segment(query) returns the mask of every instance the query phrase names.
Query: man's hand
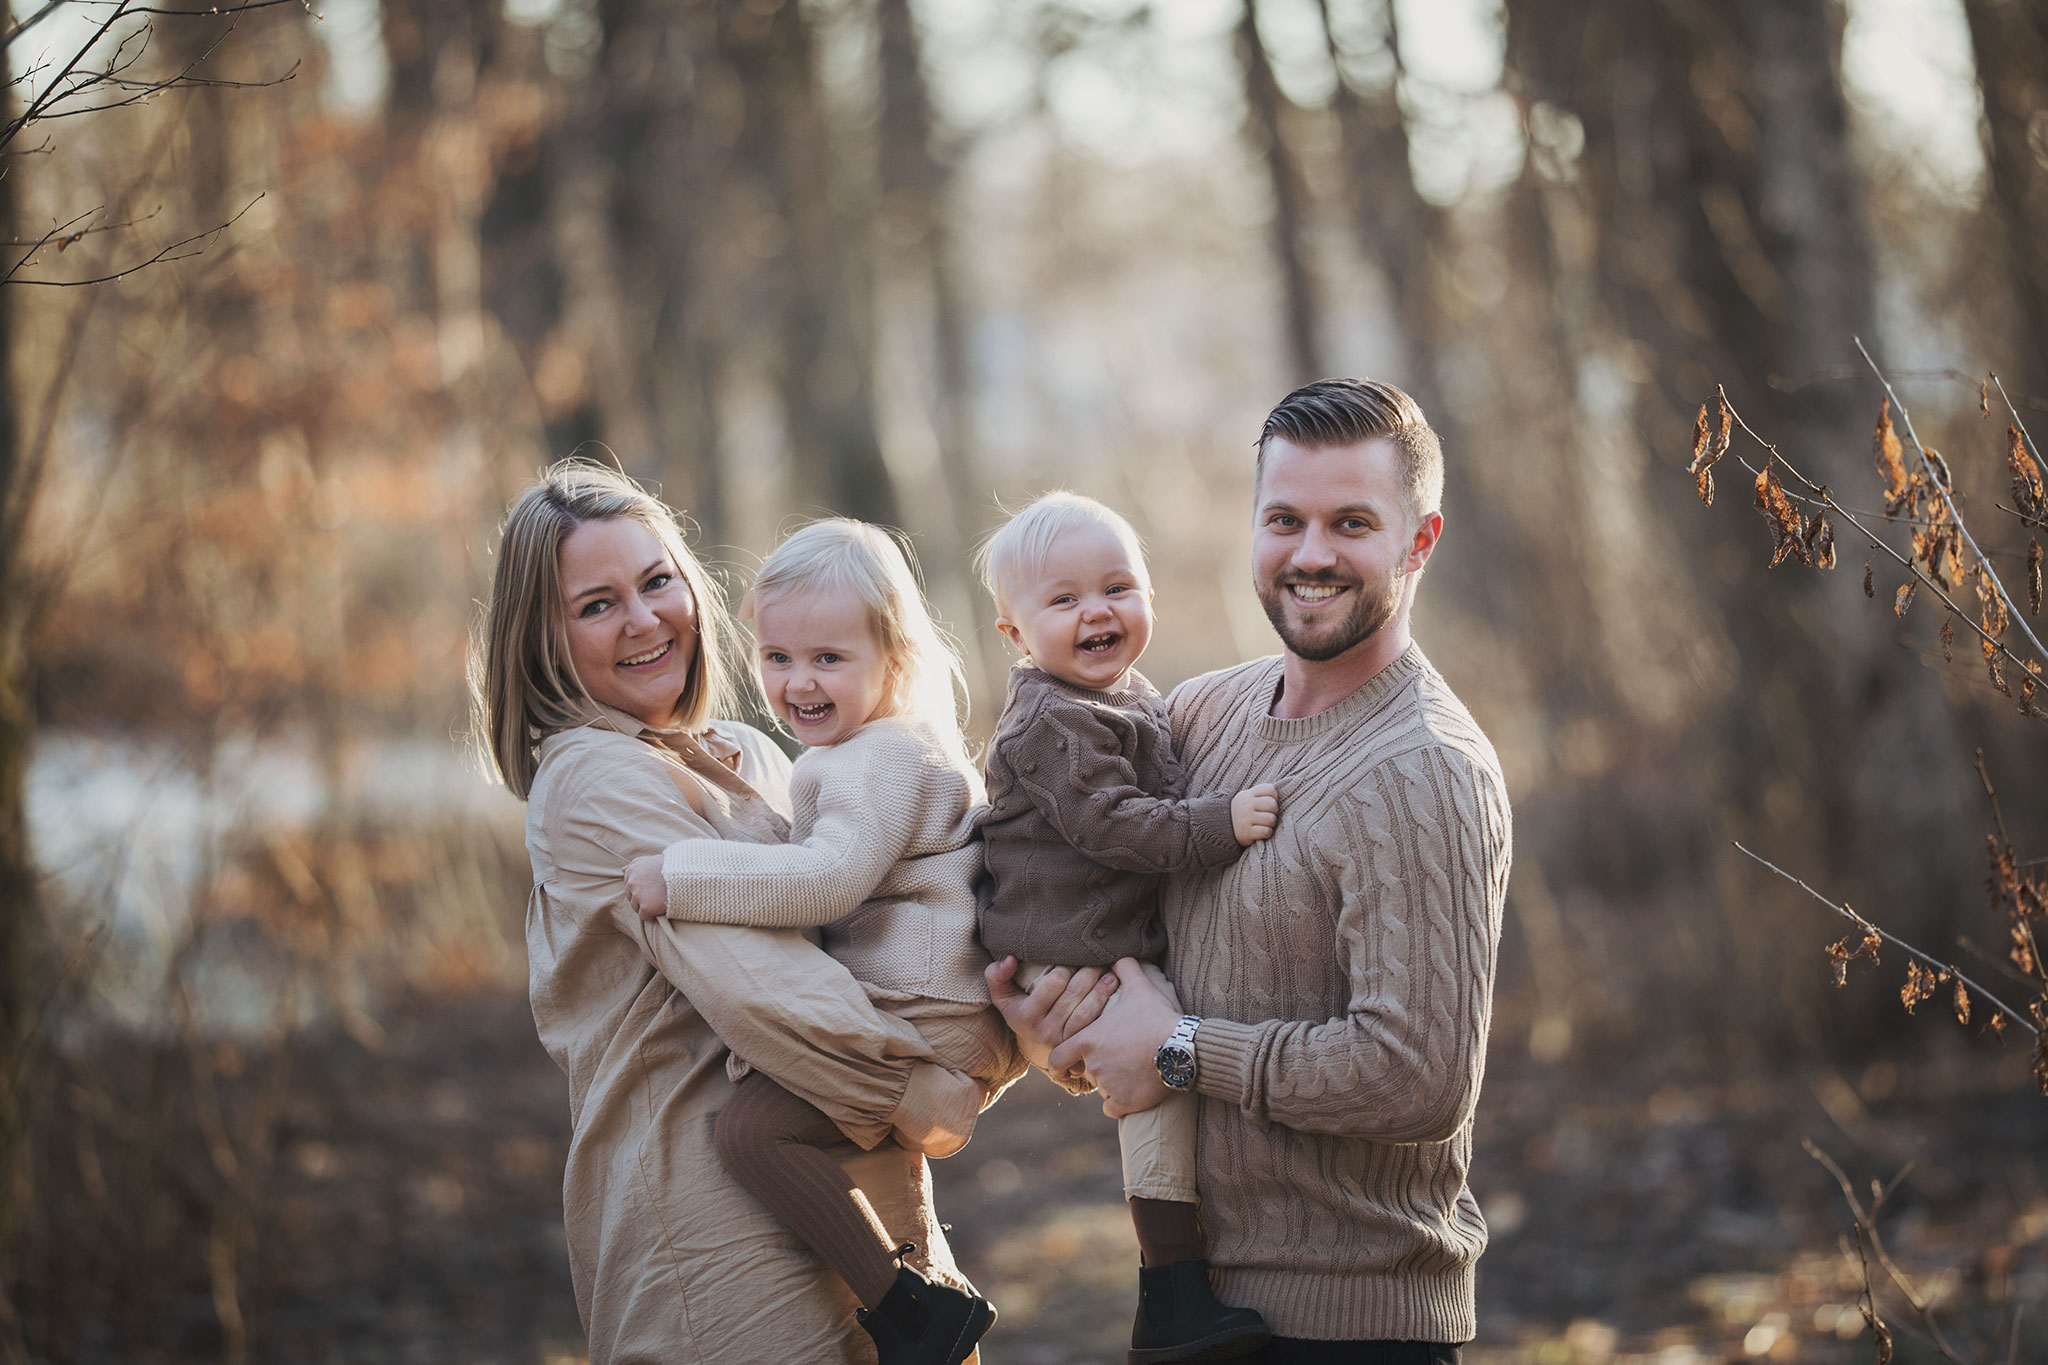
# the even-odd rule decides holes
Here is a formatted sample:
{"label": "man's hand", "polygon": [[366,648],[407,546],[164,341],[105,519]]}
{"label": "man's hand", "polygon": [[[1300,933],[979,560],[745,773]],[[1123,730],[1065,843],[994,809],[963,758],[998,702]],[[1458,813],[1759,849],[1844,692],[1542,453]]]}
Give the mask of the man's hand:
{"label": "man's hand", "polygon": [[1271,783],[1240,790],[1232,799],[1230,807],[1234,834],[1239,844],[1246,846],[1272,836],[1277,823],[1278,812],[1277,787]]}
{"label": "man's hand", "polygon": [[1120,984],[1116,1009],[1052,1050],[1049,1070],[1057,1074],[1076,1070],[1092,1081],[1104,1096],[1104,1113],[1112,1119],[1149,1109],[1173,1094],[1159,1076],[1154,1057],[1182,1016],[1154,986],[1137,960],[1120,959],[1114,969]]}
{"label": "man's hand", "polygon": [[644,921],[665,916],[667,907],[667,890],[663,872],[663,861],[660,855],[647,855],[635,859],[628,864],[624,875],[628,894],[636,910]]}
{"label": "man's hand", "polygon": [[1048,1059],[1053,1049],[1097,1019],[1120,984],[1118,976],[1090,967],[1073,972],[1057,967],[1043,974],[1028,993],[1018,988],[1014,980],[1020,964],[1015,957],[1006,957],[984,969],[992,1000],[1017,1038],[1026,1061],[1058,1079],[1066,1072],[1053,1070]]}

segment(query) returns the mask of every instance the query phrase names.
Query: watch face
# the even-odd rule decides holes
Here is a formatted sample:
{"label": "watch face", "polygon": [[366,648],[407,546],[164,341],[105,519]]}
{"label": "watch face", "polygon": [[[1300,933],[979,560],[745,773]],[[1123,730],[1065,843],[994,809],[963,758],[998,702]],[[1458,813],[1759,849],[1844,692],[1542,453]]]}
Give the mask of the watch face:
{"label": "watch face", "polygon": [[1194,1082],[1196,1074],[1195,1056],[1192,1049],[1183,1045],[1170,1043],[1161,1047],[1156,1054],[1155,1062],[1161,1078],[1168,1087],[1175,1089],[1186,1089]]}

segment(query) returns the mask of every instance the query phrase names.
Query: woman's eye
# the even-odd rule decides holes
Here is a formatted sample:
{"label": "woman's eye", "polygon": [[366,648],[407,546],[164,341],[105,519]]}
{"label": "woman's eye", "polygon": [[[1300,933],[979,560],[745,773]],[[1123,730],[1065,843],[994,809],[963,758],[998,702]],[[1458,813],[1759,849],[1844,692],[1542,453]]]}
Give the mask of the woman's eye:
{"label": "woman's eye", "polygon": [[649,592],[657,591],[669,585],[674,576],[666,572],[662,572],[649,577],[643,589]]}
{"label": "woman's eye", "polygon": [[601,598],[585,603],[578,611],[579,618],[588,618],[597,614],[609,604]]}

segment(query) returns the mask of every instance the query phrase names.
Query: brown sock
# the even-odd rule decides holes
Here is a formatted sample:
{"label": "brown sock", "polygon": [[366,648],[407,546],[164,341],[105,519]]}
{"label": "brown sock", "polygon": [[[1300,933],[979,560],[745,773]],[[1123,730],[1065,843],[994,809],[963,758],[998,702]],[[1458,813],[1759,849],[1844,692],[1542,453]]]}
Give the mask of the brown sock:
{"label": "brown sock", "polygon": [[1198,1221],[1196,1203],[1133,1197],[1128,1200],[1144,1266],[1161,1267],[1178,1261],[1204,1258],[1206,1250]]}
{"label": "brown sock", "polygon": [[757,1197],[843,1279],[865,1307],[874,1309],[896,1281],[893,1244],[862,1191],[824,1148],[845,1141],[836,1126],[819,1111],[756,1071],[739,1083],[716,1123],[716,1145],[722,1162],[738,1182]]}

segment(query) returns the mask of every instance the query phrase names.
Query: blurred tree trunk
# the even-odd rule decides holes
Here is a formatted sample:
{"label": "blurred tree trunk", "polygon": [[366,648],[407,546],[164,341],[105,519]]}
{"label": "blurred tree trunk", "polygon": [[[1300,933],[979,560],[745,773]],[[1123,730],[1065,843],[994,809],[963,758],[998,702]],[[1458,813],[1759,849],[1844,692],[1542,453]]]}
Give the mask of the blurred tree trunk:
{"label": "blurred tree trunk", "polygon": [[936,607],[955,626],[971,677],[991,697],[1001,694],[1008,661],[981,648],[982,634],[966,628],[983,611],[978,589],[969,570],[973,546],[994,519],[995,507],[985,483],[976,477],[966,326],[954,264],[946,201],[951,172],[937,153],[935,124],[917,24],[909,0],[878,0],[876,15],[879,77],[878,166],[880,195],[878,259],[898,310],[915,333],[913,369],[921,378],[918,395],[929,413],[939,476],[918,528],[929,537],[920,559]]}
{"label": "blurred tree trunk", "polygon": [[754,168],[758,188],[779,222],[758,222],[752,231],[780,237],[757,245],[773,261],[778,377],[796,503],[891,525],[901,524],[900,505],[877,439],[873,391],[872,265],[867,258],[868,225],[840,203],[835,149],[818,84],[810,22],[799,0],[745,4],[724,0],[719,7],[719,46],[738,83],[747,123],[738,154]]}
{"label": "blurred tree trunk", "polygon": [[1985,113],[1991,186],[2010,252],[2010,270],[2019,289],[2021,317],[2018,328],[2022,360],[2016,394],[2048,391],[2048,254],[2048,5],[2039,0],[1964,0]]}
{"label": "blurred tree trunk", "polygon": [[[22,550],[26,503],[12,365],[11,290],[0,286],[0,1245],[11,1244],[20,1139],[26,1125],[18,1067],[30,1023],[27,961],[36,912],[35,883],[26,833],[25,786],[31,717],[24,633],[27,598]],[[15,238],[14,176],[0,176],[0,237]],[[0,96],[0,122],[15,115],[12,92]],[[12,1270],[0,1261],[0,1274]],[[0,1279],[0,1294],[8,1280]]]}
{"label": "blurred tree trunk", "polygon": [[[1869,487],[1868,434],[1876,408],[1867,384],[1788,383],[1855,359],[1854,337],[1872,340],[1873,272],[1860,183],[1848,149],[1835,10],[1824,0],[1722,0],[1690,7],[1624,5],[1607,0],[1508,0],[1509,62],[1527,99],[1575,115],[1585,133],[1574,175],[1592,284],[1562,333],[1578,349],[1580,431],[1643,429],[1657,455],[1644,472],[1639,512],[1650,521],[1646,555],[1673,538],[1702,548],[1740,535],[1740,553],[1752,551],[1754,526],[1707,519],[1681,474],[1694,408],[1724,382],[1735,405],[1809,476],[1844,490]],[[1721,792],[1756,821],[1824,849],[1835,892],[1898,907],[1909,933],[1954,902],[1961,883],[1941,840],[1902,836],[1905,829],[1956,828],[1962,770],[1955,728],[1935,678],[1889,635],[1890,620],[1862,599],[1849,545],[1841,572],[1780,569],[1762,601],[1752,580],[1669,584],[1725,619],[1739,670],[1722,715],[1707,722],[1731,749]],[[1725,497],[1748,494],[1740,469],[1723,465]],[[1617,407],[1615,376],[1634,371],[1634,401]],[[1694,856],[1719,858],[1704,841]]]}
{"label": "blurred tree trunk", "polygon": [[610,225],[616,237],[620,322],[617,349],[635,378],[634,401],[643,408],[651,448],[638,457],[662,471],[664,497],[693,516],[715,538],[725,521],[716,398],[720,359],[727,344],[721,309],[706,305],[712,284],[699,242],[717,175],[702,144],[702,90],[709,83],[703,68],[710,58],[709,28],[691,7],[643,0],[605,0],[598,8],[604,36],[601,80],[603,108],[597,152],[612,168]]}
{"label": "blurred tree trunk", "polygon": [[1306,186],[1287,135],[1286,114],[1294,107],[1279,87],[1257,23],[1256,0],[1243,0],[1235,36],[1247,108],[1247,132],[1265,168],[1272,209],[1269,231],[1275,263],[1280,273],[1285,309],[1285,329],[1290,371],[1288,388],[1326,376],[1321,352],[1318,302],[1308,261],[1307,216],[1309,203]]}
{"label": "blurred tree trunk", "polygon": [[1338,132],[1340,157],[1354,233],[1369,258],[1378,267],[1394,299],[1406,362],[1398,382],[1420,403],[1450,447],[1462,443],[1449,439],[1457,426],[1444,402],[1435,369],[1441,313],[1434,291],[1436,274],[1432,243],[1442,238],[1443,214],[1420,197],[1411,174],[1408,130],[1397,94],[1402,65],[1392,0],[1370,0],[1371,20],[1393,61],[1393,75],[1382,89],[1363,89],[1338,39],[1329,0],[1318,0],[1327,49],[1338,77],[1332,105]]}

